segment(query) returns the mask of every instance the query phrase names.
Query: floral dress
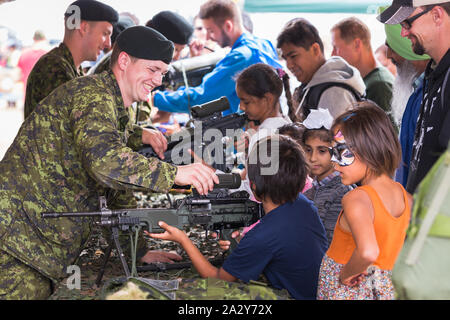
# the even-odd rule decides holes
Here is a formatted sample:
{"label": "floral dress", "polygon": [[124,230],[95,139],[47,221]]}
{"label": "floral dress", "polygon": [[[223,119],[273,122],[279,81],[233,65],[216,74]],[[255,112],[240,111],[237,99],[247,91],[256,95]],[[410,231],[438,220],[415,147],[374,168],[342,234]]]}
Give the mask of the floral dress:
{"label": "floral dress", "polygon": [[394,288],[392,282],[392,272],[390,271],[383,270],[375,266],[368,267],[368,275],[364,276],[363,280],[359,285],[352,287],[342,284],[339,279],[339,275],[341,270],[344,265],[337,263],[329,257],[325,255],[322,261],[319,273],[319,279],[317,297],[318,300],[394,300]]}

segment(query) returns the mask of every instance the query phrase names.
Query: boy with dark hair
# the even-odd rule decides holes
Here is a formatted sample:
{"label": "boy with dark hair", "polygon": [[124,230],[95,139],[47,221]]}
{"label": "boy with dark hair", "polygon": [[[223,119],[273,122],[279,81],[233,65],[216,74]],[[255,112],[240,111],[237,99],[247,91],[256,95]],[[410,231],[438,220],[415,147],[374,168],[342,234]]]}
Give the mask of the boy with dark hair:
{"label": "boy with dark hair", "polygon": [[365,94],[365,86],[358,70],[350,65],[343,59],[339,57],[332,57],[327,60],[324,54],[323,43],[316,28],[306,20],[301,18],[297,18],[288,22],[279,35],[277,39],[277,47],[281,49],[282,57],[286,60],[286,64],[288,68],[302,84],[294,92],[294,105],[296,105],[296,115],[302,120],[307,117],[311,109],[323,108],[328,109],[334,118],[343,113],[349,105],[357,101]]}
{"label": "boy with dark hair", "polygon": [[[239,279],[245,282],[258,279],[261,274],[265,275],[271,285],[278,289],[286,289],[294,299],[315,299],[316,295],[319,266],[327,246],[325,231],[315,208],[312,203],[299,193],[303,188],[307,173],[305,161],[300,147],[295,141],[288,137],[280,135],[274,135],[258,141],[249,156],[248,171],[251,187],[255,195],[262,204],[266,214],[254,228],[249,231],[219,269],[211,265],[189,239],[184,232],[161,221],[159,225],[167,231],[162,234],[148,234],[154,238],[175,241],[181,244],[188,254],[194,266],[202,277],[212,277],[232,282]],[[272,175],[263,175],[262,172],[274,163],[268,164],[260,156],[260,150],[267,146],[268,154],[272,161],[278,156],[278,171]]]}

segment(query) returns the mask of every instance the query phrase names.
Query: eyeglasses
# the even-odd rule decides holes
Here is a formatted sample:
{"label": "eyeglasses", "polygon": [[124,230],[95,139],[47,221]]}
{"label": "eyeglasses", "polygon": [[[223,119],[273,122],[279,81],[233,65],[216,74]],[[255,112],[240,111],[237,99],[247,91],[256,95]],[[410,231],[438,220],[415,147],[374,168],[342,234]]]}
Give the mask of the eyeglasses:
{"label": "eyeglasses", "polygon": [[329,151],[331,155],[332,156],[331,161],[338,163],[341,166],[348,166],[354,163],[355,157],[353,153],[350,149],[348,145],[344,143],[339,143],[332,147],[328,147]]}
{"label": "eyeglasses", "polygon": [[417,19],[423,15],[427,13],[433,9],[435,7],[431,7],[407,19],[406,19],[399,24],[405,29],[408,30],[412,28],[412,23]]}

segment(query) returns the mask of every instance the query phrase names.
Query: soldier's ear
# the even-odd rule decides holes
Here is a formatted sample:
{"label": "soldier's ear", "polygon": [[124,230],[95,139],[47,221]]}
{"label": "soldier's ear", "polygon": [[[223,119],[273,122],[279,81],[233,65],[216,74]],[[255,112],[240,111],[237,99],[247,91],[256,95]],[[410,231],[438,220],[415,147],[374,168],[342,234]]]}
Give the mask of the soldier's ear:
{"label": "soldier's ear", "polygon": [[88,33],[90,26],[88,22],[89,21],[81,20],[80,24],[79,31],[81,34],[82,35],[84,35]]}
{"label": "soldier's ear", "polygon": [[117,62],[118,65],[121,70],[125,70],[131,62],[131,59],[129,55],[124,51],[122,51],[119,55]]}

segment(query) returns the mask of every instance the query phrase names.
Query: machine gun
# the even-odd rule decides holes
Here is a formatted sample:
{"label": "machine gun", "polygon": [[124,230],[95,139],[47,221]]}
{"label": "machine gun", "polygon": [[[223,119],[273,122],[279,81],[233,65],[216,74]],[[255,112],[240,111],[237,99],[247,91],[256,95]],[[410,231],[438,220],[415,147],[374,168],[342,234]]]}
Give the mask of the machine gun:
{"label": "machine gun", "polygon": [[[113,246],[116,246],[126,277],[137,276],[136,261],[137,238],[140,230],[144,229],[152,233],[165,232],[157,223],[162,220],[182,230],[186,226],[201,225],[206,230],[219,230],[222,238],[231,241],[231,249],[236,245],[236,241],[231,236],[232,231],[242,227],[249,226],[259,220],[264,214],[261,204],[250,200],[247,191],[238,191],[233,193],[228,189],[238,189],[241,183],[240,174],[219,174],[219,184],[215,184],[214,190],[205,196],[199,195],[197,191],[193,188],[193,194],[177,200],[169,209],[148,208],[142,209],[127,209],[111,210],[107,208],[105,197],[100,197],[100,211],[88,212],[42,213],[42,218],[91,217],[100,219],[97,223],[102,226],[112,228],[112,240],[105,254],[105,260],[96,282],[99,286]],[[132,269],[131,273],[119,241],[119,230],[129,232],[132,239]]]}
{"label": "machine gun", "polygon": [[[213,167],[227,173],[231,172],[233,164],[226,160],[230,158],[227,154],[227,145],[229,134],[229,130],[235,130],[243,128],[249,118],[244,114],[234,113],[223,117],[221,112],[231,108],[227,97],[222,97],[204,104],[192,107],[191,112],[193,119],[183,130],[168,137],[168,145],[167,149],[164,153],[164,161],[169,163],[180,164],[187,164],[192,162],[190,154],[187,154],[187,149],[191,149],[199,156],[203,156],[204,160]],[[158,157],[151,146],[146,145],[138,152],[147,157]],[[220,157],[216,157],[216,149],[211,147],[217,146],[220,142],[222,155]],[[211,142],[211,134],[217,134]],[[212,152],[203,153],[205,148]],[[215,161],[217,158],[222,160],[222,162]],[[180,151],[184,154],[180,157]],[[208,131],[214,129],[219,131]],[[221,141],[216,140],[221,137]],[[215,145],[212,145],[213,141]]]}

